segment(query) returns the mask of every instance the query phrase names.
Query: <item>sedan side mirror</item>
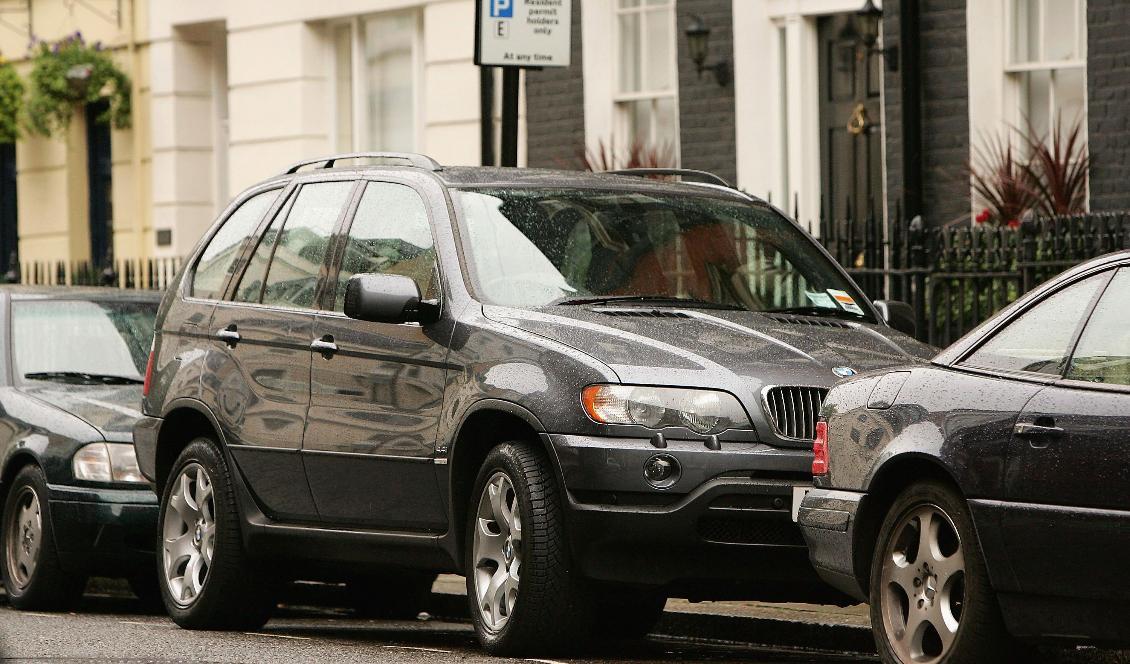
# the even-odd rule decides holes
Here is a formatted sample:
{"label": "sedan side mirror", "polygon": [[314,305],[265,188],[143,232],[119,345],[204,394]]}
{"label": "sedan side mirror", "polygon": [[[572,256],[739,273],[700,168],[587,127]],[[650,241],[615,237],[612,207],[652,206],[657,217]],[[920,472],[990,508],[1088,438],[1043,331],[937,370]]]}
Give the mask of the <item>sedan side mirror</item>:
{"label": "sedan side mirror", "polygon": [[916,333],[916,316],[912,307],[904,302],[892,300],[878,300],[874,303],[886,323],[894,329],[913,337]]}
{"label": "sedan side mirror", "polygon": [[348,317],[360,320],[395,324],[409,322],[431,323],[438,319],[439,308],[436,300],[422,300],[417,282],[404,275],[370,273],[353,275],[348,281],[345,295],[344,312]]}

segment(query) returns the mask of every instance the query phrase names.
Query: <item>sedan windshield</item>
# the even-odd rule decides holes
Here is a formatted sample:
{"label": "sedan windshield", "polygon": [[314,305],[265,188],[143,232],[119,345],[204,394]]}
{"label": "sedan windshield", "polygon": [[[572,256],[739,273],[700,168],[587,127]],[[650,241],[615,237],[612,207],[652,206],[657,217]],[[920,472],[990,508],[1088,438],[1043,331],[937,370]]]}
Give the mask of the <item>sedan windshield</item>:
{"label": "sedan windshield", "polygon": [[706,196],[558,189],[475,190],[459,191],[465,225],[464,242],[475,292],[486,303],[520,307],[607,303],[792,312],[857,319],[871,319],[858,300],[858,291],[797,227],[770,208]]}
{"label": "sedan windshield", "polygon": [[87,384],[141,384],[153,335],[156,304],[128,302],[71,300],[27,300],[12,302],[12,337],[14,362],[17,375],[25,379]]}

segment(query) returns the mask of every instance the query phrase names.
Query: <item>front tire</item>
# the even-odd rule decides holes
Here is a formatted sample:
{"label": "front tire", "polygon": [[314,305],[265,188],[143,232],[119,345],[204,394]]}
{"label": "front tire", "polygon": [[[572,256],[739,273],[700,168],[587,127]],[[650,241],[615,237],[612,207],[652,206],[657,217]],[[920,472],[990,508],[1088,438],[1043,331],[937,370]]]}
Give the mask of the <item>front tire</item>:
{"label": "front tire", "polygon": [[871,568],[870,609],[873,633],[881,660],[893,664],[945,664],[985,661],[1005,661],[1010,639],[1004,627],[997,600],[990,584],[984,560],[966,501],[949,485],[935,480],[913,484],[897,497],[881,527]]}
{"label": "front tire", "polygon": [[186,629],[222,630],[257,630],[268,621],[275,605],[270,579],[247,556],[242,544],[240,522],[230,471],[214,441],[202,437],[191,442],[178,457],[162,494],[159,530],[161,538],[158,550],[162,597],[166,610],[175,623]]}
{"label": "front tire", "polygon": [[559,652],[586,641],[592,629],[593,609],[590,596],[570,569],[563,514],[553,469],[544,453],[521,442],[508,442],[495,447],[487,456],[476,478],[468,510],[466,534],[466,579],[472,619],[480,643],[487,652],[500,657]]}
{"label": "front tire", "polygon": [[39,466],[29,465],[15,475],[2,510],[3,546],[2,576],[9,602],[14,607],[21,610],[46,611],[61,611],[73,607],[81,597],[86,583],[86,576],[68,573],[61,567],[54,539],[54,525],[51,519],[46,480]]}

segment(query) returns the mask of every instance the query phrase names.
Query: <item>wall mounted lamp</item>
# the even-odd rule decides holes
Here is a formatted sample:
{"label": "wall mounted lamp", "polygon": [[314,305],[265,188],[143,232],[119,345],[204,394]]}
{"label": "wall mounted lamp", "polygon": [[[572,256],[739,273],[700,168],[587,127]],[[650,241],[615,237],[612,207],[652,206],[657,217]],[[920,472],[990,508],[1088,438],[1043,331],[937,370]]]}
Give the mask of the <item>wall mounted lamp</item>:
{"label": "wall mounted lamp", "polygon": [[686,29],[685,33],[687,40],[689,54],[696,67],[699,78],[708,70],[713,72],[716,82],[723,87],[728,86],[731,76],[729,60],[723,59],[710,64],[706,62],[708,54],[711,29],[706,25],[701,16],[693,15],[690,24]]}

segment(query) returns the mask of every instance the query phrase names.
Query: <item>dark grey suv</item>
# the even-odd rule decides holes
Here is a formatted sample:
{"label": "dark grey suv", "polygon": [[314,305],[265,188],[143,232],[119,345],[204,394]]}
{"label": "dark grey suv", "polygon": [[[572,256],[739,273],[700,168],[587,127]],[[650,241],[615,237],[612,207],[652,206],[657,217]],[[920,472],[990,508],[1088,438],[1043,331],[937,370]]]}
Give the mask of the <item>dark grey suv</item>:
{"label": "dark grey suv", "polygon": [[492,653],[546,651],[600,631],[622,636],[649,630],[667,597],[801,599],[828,597],[810,566],[793,511],[810,478],[811,448],[820,401],[839,375],[926,359],[930,349],[889,328],[841,269],[803,231],[770,206],[727,187],[620,175],[440,166],[421,155],[367,154],[308,161],[241,194],[201,243],[161,305],[142,419],[134,433],[139,463],[162,497],[160,571],[167,609],[178,624],[191,628],[250,628],[268,619],[277,582],[295,578],[345,581],[361,604],[381,613],[414,612],[437,572],[465,573],[475,627]]}

